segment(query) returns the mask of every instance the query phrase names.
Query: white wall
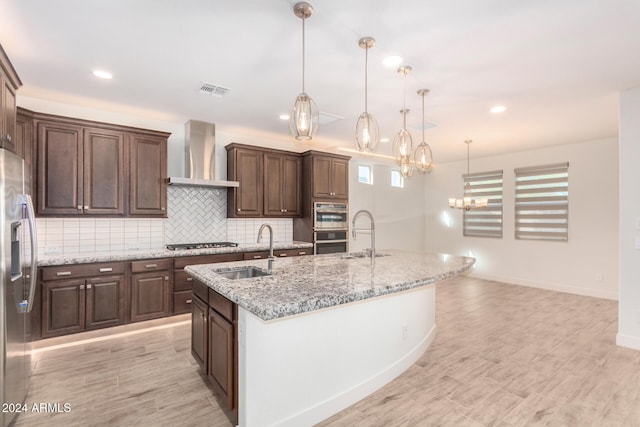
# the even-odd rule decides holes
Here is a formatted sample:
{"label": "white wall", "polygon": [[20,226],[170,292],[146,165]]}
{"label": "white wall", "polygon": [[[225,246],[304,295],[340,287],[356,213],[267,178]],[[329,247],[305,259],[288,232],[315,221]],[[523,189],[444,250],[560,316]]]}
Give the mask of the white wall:
{"label": "white wall", "polygon": [[619,255],[620,259],[619,266],[619,307],[618,320],[619,324],[617,340],[618,345],[640,350],[640,250],[636,249],[640,235],[640,169],[638,163],[640,159],[640,87],[621,92],[620,101],[619,142],[619,162],[620,166],[619,181],[620,188]]}
{"label": "white wall", "polygon": [[[448,197],[461,197],[463,190],[461,175],[466,172],[466,161],[439,165],[427,178],[426,203],[426,225],[425,243],[427,250],[462,255],[472,255],[478,259],[473,276],[511,283],[612,299],[617,299],[618,266],[618,149],[616,138],[571,144],[486,158],[471,159],[471,172],[503,170],[503,239],[462,237],[462,210],[448,208]],[[514,239],[514,168],[556,163],[569,161],[569,242],[559,242],[519,240]]]}
{"label": "white wall", "polygon": [[[424,250],[424,244],[425,219],[424,212],[425,194],[424,190],[425,176],[415,172],[413,176],[405,180],[405,188],[392,187],[390,175],[392,169],[397,168],[392,163],[384,164],[374,163],[366,157],[356,155],[350,160],[349,204],[350,222],[358,210],[363,209],[369,210],[374,216],[376,232],[375,236],[377,249]],[[358,183],[358,167],[359,163],[373,166],[373,185]],[[358,233],[356,241],[350,236],[350,251],[358,251],[370,247],[370,234]],[[357,228],[369,228],[369,222],[366,217],[360,217],[357,223]]]}

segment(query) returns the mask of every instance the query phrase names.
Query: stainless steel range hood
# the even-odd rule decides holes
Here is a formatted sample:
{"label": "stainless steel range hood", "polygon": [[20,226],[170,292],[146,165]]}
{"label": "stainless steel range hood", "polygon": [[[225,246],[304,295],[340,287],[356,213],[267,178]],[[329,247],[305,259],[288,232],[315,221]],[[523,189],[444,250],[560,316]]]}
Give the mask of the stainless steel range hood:
{"label": "stainless steel range hood", "polygon": [[185,177],[169,177],[169,185],[197,186],[202,187],[238,187],[239,183],[236,181],[215,180],[215,124],[191,120],[185,123]]}

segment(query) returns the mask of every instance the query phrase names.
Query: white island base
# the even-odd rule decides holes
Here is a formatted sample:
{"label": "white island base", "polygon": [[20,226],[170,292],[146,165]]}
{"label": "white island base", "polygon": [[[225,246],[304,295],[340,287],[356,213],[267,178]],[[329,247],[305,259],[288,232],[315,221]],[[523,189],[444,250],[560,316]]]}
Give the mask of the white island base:
{"label": "white island base", "polygon": [[243,308],[238,307],[239,343],[239,384],[239,425],[245,427],[264,426],[312,426],[360,400],[397,377],[419,359],[432,342],[435,334],[435,283],[414,289],[275,320],[263,321]]}

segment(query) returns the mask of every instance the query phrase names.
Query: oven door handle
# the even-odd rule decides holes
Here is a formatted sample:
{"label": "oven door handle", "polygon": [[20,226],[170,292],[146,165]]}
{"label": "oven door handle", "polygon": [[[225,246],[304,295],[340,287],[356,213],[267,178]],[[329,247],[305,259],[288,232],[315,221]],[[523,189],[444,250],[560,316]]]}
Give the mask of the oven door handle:
{"label": "oven door handle", "polygon": [[345,239],[340,239],[342,240],[316,240],[315,242],[316,246],[317,244],[332,243],[345,243],[349,241]]}

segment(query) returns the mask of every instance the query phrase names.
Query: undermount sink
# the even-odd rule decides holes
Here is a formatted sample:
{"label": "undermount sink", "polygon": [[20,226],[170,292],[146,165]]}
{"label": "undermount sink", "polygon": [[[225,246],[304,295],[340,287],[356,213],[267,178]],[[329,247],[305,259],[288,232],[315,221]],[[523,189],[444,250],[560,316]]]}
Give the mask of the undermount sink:
{"label": "undermount sink", "polygon": [[251,278],[266,276],[270,275],[268,272],[260,268],[253,266],[246,267],[239,267],[230,269],[220,270],[215,270],[215,273],[229,279],[233,280]]}
{"label": "undermount sink", "polygon": [[[360,252],[341,253],[336,256],[340,259],[344,259],[365,258],[370,258],[370,253],[365,251]],[[390,256],[390,254],[384,253],[380,253],[376,252],[375,256],[376,258],[381,257]]]}

